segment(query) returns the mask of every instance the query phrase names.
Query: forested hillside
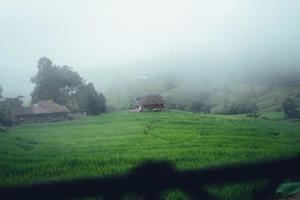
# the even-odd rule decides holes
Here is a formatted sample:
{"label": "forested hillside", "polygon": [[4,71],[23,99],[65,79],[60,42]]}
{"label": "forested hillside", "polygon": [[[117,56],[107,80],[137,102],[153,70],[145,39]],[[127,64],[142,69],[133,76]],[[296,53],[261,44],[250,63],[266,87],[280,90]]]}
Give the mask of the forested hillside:
{"label": "forested hillside", "polygon": [[[219,63],[212,64],[211,61],[206,60],[207,67],[200,65],[197,69],[197,63],[204,63],[203,60],[190,57],[184,59],[179,57],[174,60],[163,58],[154,61],[134,63],[130,66],[136,70],[128,72],[125,67],[117,70],[117,74],[107,82],[99,82],[95,86],[101,88],[107,98],[110,110],[116,110],[132,108],[136,97],[151,94],[161,94],[165,99],[167,104],[167,108],[185,110],[197,112],[214,113],[240,114],[248,111],[236,107],[251,107],[250,110],[255,108],[257,115],[262,117],[282,119],[284,116],[282,112],[282,104],[285,98],[290,97],[300,109],[300,70],[296,67],[288,67],[284,70],[270,67],[253,67],[248,70],[241,71],[238,66],[234,67],[229,71],[224,71]],[[186,66],[183,71],[182,66]],[[104,77],[113,77],[108,75]]]}

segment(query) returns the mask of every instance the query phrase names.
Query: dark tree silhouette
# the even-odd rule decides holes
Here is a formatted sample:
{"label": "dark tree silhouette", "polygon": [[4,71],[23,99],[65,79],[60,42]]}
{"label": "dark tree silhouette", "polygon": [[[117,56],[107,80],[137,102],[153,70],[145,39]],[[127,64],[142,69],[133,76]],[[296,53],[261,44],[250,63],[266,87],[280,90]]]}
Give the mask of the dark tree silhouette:
{"label": "dark tree silhouette", "polygon": [[282,108],[287,118],[295,118],[297,117],[297,113],[296,106],[293,100],[294,99],[292,99],[288,97],[286,97],[283,102],[282,104]]}
{"label": "dark tree silhouette", "polygon": [[42,57],[38,62],[38,71],[37,75],[32,78],[31,80],[35,85],[34,91],[31,93],[32,97],[32,104],[40,100],[44,100],[51,99],[58,103],[62,104],[66,104],[69,98],[73,96],[77,91],[79,86],[83,84],[83,80],[78,73],[73,71],[71,67],[67,66],[61,66],[63,67],[57,66],[52,64],[52,61],[45,57]]}
{"label": "dark tree silhouette", "polygon": [[105,97],[100,93],[96,91],[93,84],[91,83],[86,84],[82,77],[69,66],[59,66],[53,65],[52,61],[46,57],[42,57],[38,62],[38,73],[31,80],[35,85],[34,91],[31,93],[32,97],[32,103],[42,100],[46,100],[51,99],[55,102],[60,104],[65,105],[72,111],[80,110],[83,111],[87,111],[87,113],[95,115],[106,111],[106,105]]}
{"label": "dark tree silhouette", "polygon": [[2,94],[3,90],[0,84],[0,101],[2,98]]}
{"label": "dark tree silhouette", "polygon": [[91,83],[87,83],[89,84],[82,85],[79,89],[79,91],[77,95],[78,97],[78,101],[79,109],[87,111],[88,114],[92,115],[96,115],[102,113],[106,111],[106,102],[105,98],[103,94],[99,93],[95,90],[94,85]]}
{"label": "dark tree silhouette", "polygon": [[[14,107],[14,104],[12,104],[12,101],[6,99],[2,99],[2,92],[3,90],[1,86],[0,87],[0,131],[1,131],[5,130],[1,127],[4,126],[10,126],[12,125],[12,121],[10,116],[10,112],[12,108],[13,105]],[[19,98],[15,98],[18,100],[19,100]],[[21,101],[20,103],[22,103]]]}

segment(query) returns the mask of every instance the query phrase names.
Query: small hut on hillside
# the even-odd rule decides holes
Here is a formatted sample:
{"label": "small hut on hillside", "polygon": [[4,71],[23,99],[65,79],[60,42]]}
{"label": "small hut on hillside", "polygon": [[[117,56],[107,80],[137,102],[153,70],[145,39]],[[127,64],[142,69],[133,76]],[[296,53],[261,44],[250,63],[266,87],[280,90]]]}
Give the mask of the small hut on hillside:
{"label": "small hut on hillside", "polygon": [[12,114],[15,122],[40,122],[59,121],[64,120],[68,118],[70,112],[68,108],[65,106],[57,104],[51,100],[44,100],[36,103],[28,107],[21,106],[15,109]]}
{"label": "small hut on hillside", "polygon": [[162,96],[158,95],[146,95],[148,96],[141,97],[137,97],[136,99],[138,106],[139,113],[140,112],[145,110],[154,111],[164,111],[165,103]]}

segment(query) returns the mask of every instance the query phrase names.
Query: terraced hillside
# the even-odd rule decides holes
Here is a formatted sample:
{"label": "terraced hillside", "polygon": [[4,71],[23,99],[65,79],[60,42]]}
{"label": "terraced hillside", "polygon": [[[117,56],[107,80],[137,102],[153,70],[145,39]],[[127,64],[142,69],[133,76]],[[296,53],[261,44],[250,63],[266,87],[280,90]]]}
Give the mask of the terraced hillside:
{"label": "terraced hillside", "polygon": [[300,111],[300,89],[299,85],[290,86],[284,85],[274,85],[266,83],[245,83],[237,82],[233,83],[215,84],[199,79],[199,81],[192,81],[191,83],[181,82],[175,78],[165,76],[142,79],[132,79],[122,82],[115,81],[104,93],[107,99],[108,106],[114,110],[127,109],[134,105],[136,97],[152,94],[161,94],[165,99],[168,107],[172,107],[173,103],[180,109],[191,111],[191,107],[194,102],[203,101],[203,97],[205,97],[205,103],[209,104],[211,108],[211,113],[218,113],[217,111],[225,105],[233,103],[241,103],[245,102],[252,103],[258,106],[258,115],[264,118],[277,119],[284,119],[284,114],[282,111],[282,104],[285,98],[288,97],[292,98]]}
{"label": "terraced hillside", "polygon": [[[238,116],[225,116],[196,114],[187,112],[173,111],[161,113],[136,113],[124,111],[106,114],[96,117],[88,117],[84,119],[64,122],[36,124],[25,124],[13,127],[9,133],[0,133],[0,150],[1,154],[0,165],[0,185],[29,184],[39,182],[72,179],[77,178],[109,175],[126,172],[146,160],[167,160],[173,163],[177,169],[190,169],[250,161],[254,161],[291,156],[300,153],[300,123],[296,122],[263,120]],[[256,189],[260,187],[262,183],[253,183],[209,189],[215,194],[225,199],[250,199]],[[184,197],[181,192],[166,194],[166,199],[180,199]]]}
{"label": "terraced hillside", "polygon": [[300,87],[298,86],[291,87],[283,86],[272,86],[260,84],[231,84],[223,87],[219,86],[212,87],[210,86],[206,86],[195,88],[184,85],[164,93],[163,95],[169,103],[189,104],[193,101],[199,99],[199,96],[204,93],[207,94],[209,102],[213,107],[212,112],[225,104],[232,102],[238,102],[249,101],[254,103],[258,106],[260,115],[261,114],[272,112],[282,112],[282,103],[285,97],[291,97],[295,102],[300,109]]}

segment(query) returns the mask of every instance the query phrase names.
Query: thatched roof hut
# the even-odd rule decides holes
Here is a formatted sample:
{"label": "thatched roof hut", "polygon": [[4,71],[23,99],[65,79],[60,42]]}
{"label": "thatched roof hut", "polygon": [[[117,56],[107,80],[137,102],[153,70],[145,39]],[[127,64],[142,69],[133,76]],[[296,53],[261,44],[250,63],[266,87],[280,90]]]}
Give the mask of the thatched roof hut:
{"label": "thatched roof hut", "polygon": [[54,121],[58,121],[62,120],[67,119],[68,116],[70,112],[68,108],[66,106],[57,104],[51,100],[44,100],[36,103],[28,107],[21,106],[16,108],[12,113],[15,120],[17,122],[21,121],[22,122],[35,122]]}
{"label": "thatched roof hut", "polygon": [[50,100],[42,100],[44,101],[40,101],[35,104],[34,104],[30,107],[32,110],[34,114],[38,114],[61,113],[69,113],[70,111],[66,106],[57,104],[54,101]]}
{"label": "thatched roof hut", "polygon": [[29,115],[34,114],[31,108],[29,107],[19,106],[15,108],[12,113],[14,115]]}
{"label": "thatched roof hut", "polygon": [[164,109],[165,101],[164,101],[162,96],[158,95],[148,95],[141,98],[140,97],[138,102],[139,110],[140,111],[142,111],[146,109],[151,111],[154,110],[158,110],[163,111]]}

